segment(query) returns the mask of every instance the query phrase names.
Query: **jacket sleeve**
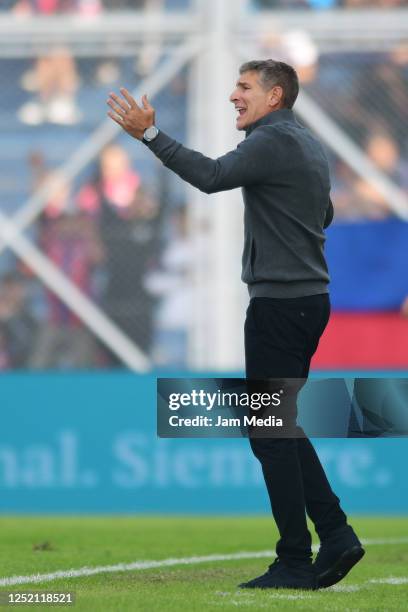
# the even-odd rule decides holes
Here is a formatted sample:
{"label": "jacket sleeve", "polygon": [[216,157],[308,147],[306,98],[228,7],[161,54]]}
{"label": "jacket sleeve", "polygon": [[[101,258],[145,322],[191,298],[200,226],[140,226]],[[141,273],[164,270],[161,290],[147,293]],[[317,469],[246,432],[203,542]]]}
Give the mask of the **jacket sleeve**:
{"label": "jacket sleeve", "polygon": [[333,219],[334,213],[333,203],[332,202],[330,196],[329,198],[329,204],[327,209],[324,224],[323,226],[325,230],[331,223]]}
{"label": "jacket sleeve", "polygon": [[163,164],[187,182],[208,194],[224,191],[268,181],[277,169],[277,160],[279,156],[272,155],[274,135],[270,126],[262,126],[255,130],[233,150],[216,159],[209,158],[198,152],[187,148],[161,131],[157,137],[147,145]]}

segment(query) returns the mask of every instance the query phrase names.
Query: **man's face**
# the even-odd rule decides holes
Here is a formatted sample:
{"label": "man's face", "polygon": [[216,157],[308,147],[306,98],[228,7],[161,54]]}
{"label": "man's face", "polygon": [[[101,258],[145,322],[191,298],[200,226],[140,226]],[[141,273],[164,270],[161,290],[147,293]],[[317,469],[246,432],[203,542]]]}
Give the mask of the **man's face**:
{"label": "man's face", "polygon": [[235,88],[230,97],[230,100],[234,105],[238,113],[236,124],[237,130],[244,130],[259,119],[280,107],[283,92],[281,86],[274,86],[271,90],[265,91],[260,82],[260,75],[255,70],[241,74]]}

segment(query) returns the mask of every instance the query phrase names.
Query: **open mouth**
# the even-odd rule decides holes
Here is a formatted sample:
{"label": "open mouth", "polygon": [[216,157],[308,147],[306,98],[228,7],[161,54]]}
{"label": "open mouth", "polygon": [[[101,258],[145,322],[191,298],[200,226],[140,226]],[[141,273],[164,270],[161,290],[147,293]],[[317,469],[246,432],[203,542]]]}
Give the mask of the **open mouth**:
{"label": "open mouth", "polygon": [[243,108],[241,108],[237,107],[236,109],[239,115],[239,116],[243,116],[246,112],[247,109]]}

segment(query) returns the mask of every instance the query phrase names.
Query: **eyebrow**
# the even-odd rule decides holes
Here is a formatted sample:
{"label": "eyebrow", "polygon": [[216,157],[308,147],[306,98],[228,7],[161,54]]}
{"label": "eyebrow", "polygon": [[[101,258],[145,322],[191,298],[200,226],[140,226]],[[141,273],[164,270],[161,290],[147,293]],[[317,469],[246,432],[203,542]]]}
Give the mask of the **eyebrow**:
{"label": "eyebrow", "polygon": [[250,83],[245,81],[238,80],[236,83],[236,87],[237,86],[249,85],[250,87]]}

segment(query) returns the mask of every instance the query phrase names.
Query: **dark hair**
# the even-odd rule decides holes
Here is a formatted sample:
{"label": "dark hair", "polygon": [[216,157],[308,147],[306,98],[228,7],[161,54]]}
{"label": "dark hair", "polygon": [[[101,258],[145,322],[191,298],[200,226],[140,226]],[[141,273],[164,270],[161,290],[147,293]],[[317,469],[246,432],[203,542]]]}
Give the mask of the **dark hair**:
{"label": "dark hair", "polygon": [[277,85],[281,86],[283,90],[283,103],[284,107],[291,109],[295,103],[299,90],[299,80],[295,69],[291,66],[283,62],[270,59],[266,60],[255,60],[244,63],[239,70],[240,74],[247,72],[254,71],[259,73],[262,86],[266,91]]}

